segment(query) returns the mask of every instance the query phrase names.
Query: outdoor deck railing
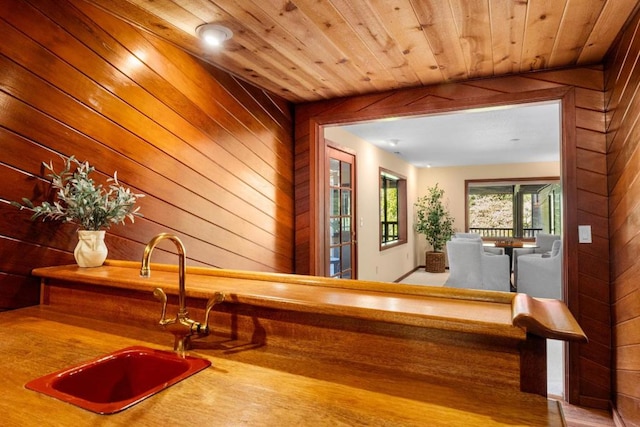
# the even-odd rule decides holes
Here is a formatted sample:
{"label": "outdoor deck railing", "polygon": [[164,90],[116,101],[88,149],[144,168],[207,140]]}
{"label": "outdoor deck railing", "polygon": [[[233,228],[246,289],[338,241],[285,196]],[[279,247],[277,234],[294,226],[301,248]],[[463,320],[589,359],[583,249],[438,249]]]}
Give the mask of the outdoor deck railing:
{"label": "outdoor deck railing", "polygon": [[[514,237],[514,230],[511,228],[482,227],[472,228],[469,229],[469,232],[480,234],[483,237],[494,238],[510,238]],[[516,236],[523,238],[535,238],[538,233],[544,231],[540,228],[524,228],[522,236]]]}
{"label": "outdoor deck railing", "polygon": [[381,222],[382,234],[384,240],[383,243],[390,242],[398,240],[399,236],[399,231],[398,227],[399,223],[396,221],[383,222],[385,221]]}

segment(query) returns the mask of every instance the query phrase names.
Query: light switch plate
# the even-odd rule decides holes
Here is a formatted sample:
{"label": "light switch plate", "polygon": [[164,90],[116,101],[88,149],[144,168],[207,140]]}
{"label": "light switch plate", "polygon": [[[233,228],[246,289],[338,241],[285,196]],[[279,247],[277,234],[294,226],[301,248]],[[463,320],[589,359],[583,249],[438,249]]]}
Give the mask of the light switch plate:
{"label": "light switch plate", "polygon": [[589,225],[580,225],[578,226],[579,236],[579,243],[592,243],[591,226]]}

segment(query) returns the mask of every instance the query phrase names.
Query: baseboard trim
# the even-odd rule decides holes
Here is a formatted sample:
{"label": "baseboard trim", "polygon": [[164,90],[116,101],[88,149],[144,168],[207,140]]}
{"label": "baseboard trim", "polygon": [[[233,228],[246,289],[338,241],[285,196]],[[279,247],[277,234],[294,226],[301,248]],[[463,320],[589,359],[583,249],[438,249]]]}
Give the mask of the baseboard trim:
{"label": "baseboard trim", "polygon": [[[400,282],[415,272],[421,269],[425,269],[425,265],[419,265],[409,272],[405,274],[399,278],[393,281],[395,282],[392,283],[398,283]],[[446,266],[444,271],[448,271],[450,267]]]}
{"label": "baseboard trim", "polygon": [[417,266],[412,270],[394,281],[394,283],[398,283],[400,282],[415,272],[421,268],[425,268],[425,266]]}

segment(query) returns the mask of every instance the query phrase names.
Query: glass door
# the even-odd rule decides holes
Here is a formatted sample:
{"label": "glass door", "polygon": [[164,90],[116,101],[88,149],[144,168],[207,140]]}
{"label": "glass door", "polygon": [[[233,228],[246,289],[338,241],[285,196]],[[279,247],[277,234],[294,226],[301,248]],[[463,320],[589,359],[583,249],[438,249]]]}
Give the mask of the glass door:
{"label": "glass door", "polygon": [[355,156],[337,149],[328,147],[328,175],[329,179],[327,199],[325,204],[328,208],[327,217],[328,221],[326,241],[327,255],[326,263],[327,269],[326,275],[330,277],[357,279],[356,258],[355,210],[354,206],[355,194],[354,178],[355,174]]}

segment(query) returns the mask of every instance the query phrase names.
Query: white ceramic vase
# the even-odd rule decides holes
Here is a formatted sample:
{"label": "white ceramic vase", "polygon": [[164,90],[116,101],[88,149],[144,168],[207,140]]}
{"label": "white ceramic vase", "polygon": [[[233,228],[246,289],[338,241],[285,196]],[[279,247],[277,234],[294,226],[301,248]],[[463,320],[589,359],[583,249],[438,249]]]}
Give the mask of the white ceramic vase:
{"label": "white ceramic vase", "polygon": [[105,232],[104,230],[92,231],[94,230],[78,230],[78,243],[74,251],[74,256],[77,263],[80,267],[97,267],[103,264],[108,254],[108,250],[104,242]]}

